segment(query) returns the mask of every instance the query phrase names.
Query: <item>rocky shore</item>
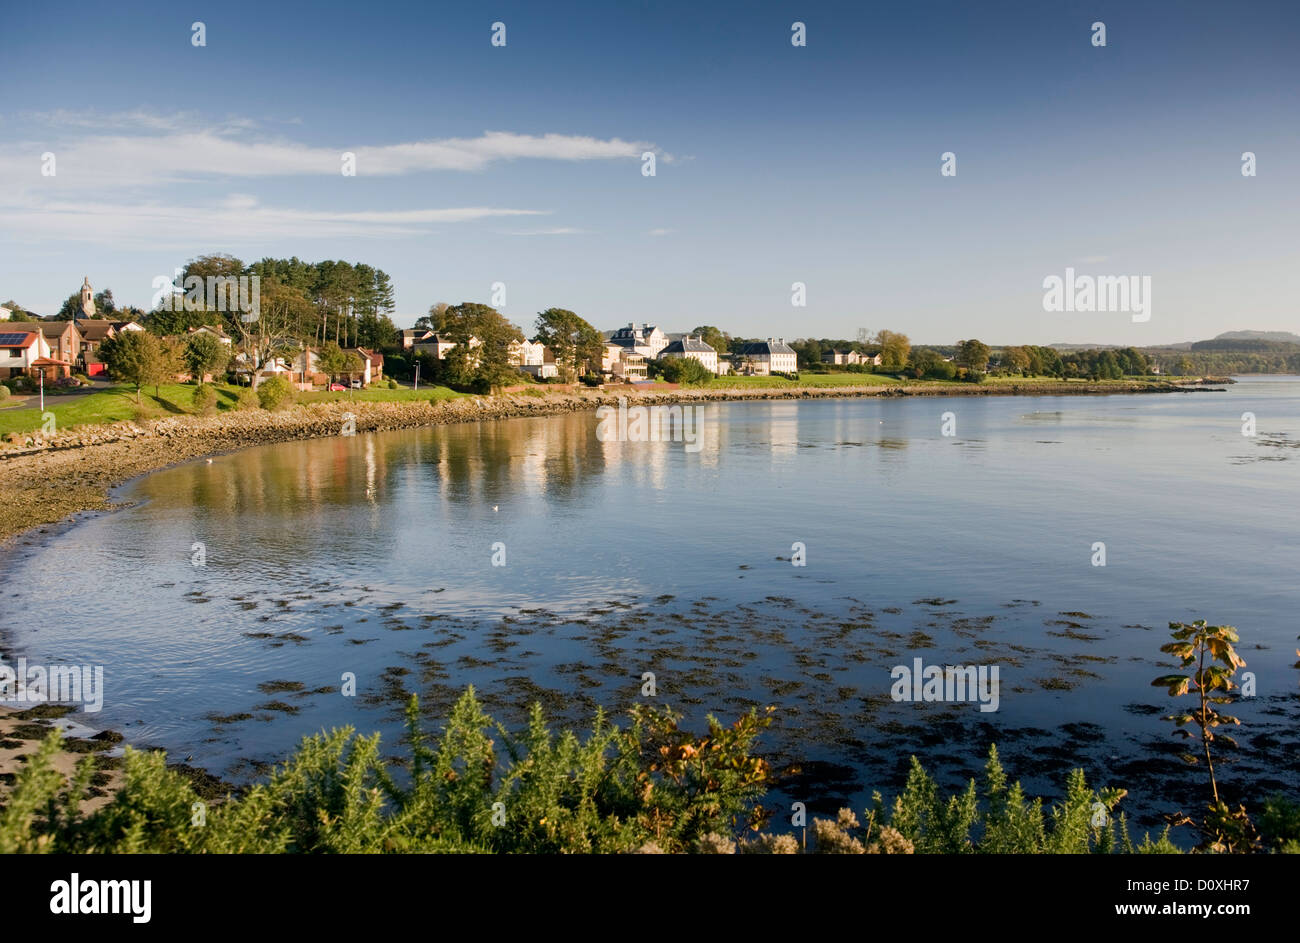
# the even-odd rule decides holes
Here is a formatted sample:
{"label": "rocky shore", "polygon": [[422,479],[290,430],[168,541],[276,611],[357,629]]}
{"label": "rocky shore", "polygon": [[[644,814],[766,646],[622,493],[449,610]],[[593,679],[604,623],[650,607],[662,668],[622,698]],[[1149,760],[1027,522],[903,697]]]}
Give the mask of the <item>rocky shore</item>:
{"label": "rocky shore", "polygon": [[36,434],[21,442],[0,447],[0,480],[3,484],[6,511],[0,518],[0,543],[38,526],[56,523],[82,511],[109,508],[109,489],[144,473],[197,458],[270,443],[339,435],[350,413],[357,433],[592,410],[602,405],[617,405],[620,396],[637,405],[730,401],[808,399],[875,396],[1032,395],[1078,395],[1177,391],[1175,384],[1059,383],[935,386],[718,389],[683,389],[636,392],[592,390],[536,395],[521,393],[431,401],[376,402],[342,401],[295,406],[277,413],[248,408],[207,417],[187,416],[77,428],[45,439]]}

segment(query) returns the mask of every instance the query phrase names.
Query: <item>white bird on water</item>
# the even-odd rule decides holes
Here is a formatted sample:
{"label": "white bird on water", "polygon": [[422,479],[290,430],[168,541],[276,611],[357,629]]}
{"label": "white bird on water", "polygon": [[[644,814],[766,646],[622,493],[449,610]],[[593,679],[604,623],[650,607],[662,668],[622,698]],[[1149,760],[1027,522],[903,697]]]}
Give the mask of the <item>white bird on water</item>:
{"label": "white bird on water", "polygon": [[213,459],[209,458],[205,460],[207,464],[213,464]]}
{"label": "white bird on water", "polygon": [[499,510],[499,506],[495,505],[493,507],[493,511],[496,512]]}

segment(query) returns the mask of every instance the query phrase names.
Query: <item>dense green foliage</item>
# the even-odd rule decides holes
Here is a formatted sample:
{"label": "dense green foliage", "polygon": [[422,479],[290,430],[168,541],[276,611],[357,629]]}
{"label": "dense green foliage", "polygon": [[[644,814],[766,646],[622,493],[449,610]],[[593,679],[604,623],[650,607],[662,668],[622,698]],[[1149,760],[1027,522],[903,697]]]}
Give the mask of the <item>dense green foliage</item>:
{"label": "dense green foliage", "polygon": [[[1010,781],[991,747],[983,781],[946,798],[915,757],[904,790],[888,805],[877,792],[862,824],[847,808],[834,820],[812,820],[811,839],[795,820],[793,834],[758,804],[773,777],[765,761],[753,754],[758,735],[772,719],[753,710],[729,727],[710,717],[704,736],[680,729],[679,716],[666,708],[633,707],[626,729],[612,724],[599,712],[587,736],[551,732],[538,705],[524,730],[515,736],[483,712],[472,687],[461,696],[440,736],[431,741],[421,729],[418,701],[412,696],[407,711],[406,757],[383,759],[378,734],[366,737],[346,728],[306,738],[285,764],[239,795],[202,799],[189,778],[166,767],[163,753],[126,752],[123,783],[107,804],[88,814],[80,809],[95,772],[95,757],[84,756],[70,780],[53,768],[61,737],[54,731],[18,774],[0,816],[0,852],[267,853],[484,852],[565,853],[651,852],[842,853],[1176,853],[1167,833],[1133,842],[1123,815],[1112,815],[1125,791],[1089,788],[1081,769],[1070,773],[1062,797],[1049,807]],[[1259,850],[1300,851],[1300,806],[1276,797],[1264,805]]]}
{"label": "dense green foliage", "polygon": [[277,410],[287,408],[294,403],[296,396],[296,390],[291,382],[283,374],[278,374],[265,380],[258,385],[256,392],[259,404],[265,410]]}
{"label": "dense green foliage", "polygon": [[688,386],[707,385],[714,377],[714,373],[696,359],[687,357],[667,357],[658,361],[659,371],[665,381]]}

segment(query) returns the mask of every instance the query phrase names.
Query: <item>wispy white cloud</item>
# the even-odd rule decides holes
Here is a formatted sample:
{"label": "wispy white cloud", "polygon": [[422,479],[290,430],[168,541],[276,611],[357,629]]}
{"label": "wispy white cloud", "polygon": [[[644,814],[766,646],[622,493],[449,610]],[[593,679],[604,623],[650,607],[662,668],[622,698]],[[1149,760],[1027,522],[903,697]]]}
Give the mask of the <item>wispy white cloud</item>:
{"label": "wispy white cloud", "polygon": [[527,159],[563,161],[634,159],[654,147],[647,143],[558,134],[531,135],[489,131],[476,138],[450,138],[378,145],[343,142],[336,146],[309,145],[283,137],[271,140],[246,133],[254,126],[243,119],[233,119],[199,128],[185,115],[156,116],[140,113],[124,113],[141,128],[161,133],[120,133],[126,126],[109,122],[119,133],[68,135],[69,127],[93,127],[94,116],[64,111],[50,116],[54,134],[44,140],[0,145],[0,175],[12,181],[39,181],[39,154],[48,151],[56,155],[60,185],[80,188],[142,186],[211,179],[292,176],[341,176],[344,153],[354,154],[356,176],[392,176],[435,171],[480,171],[495,163]]}
{"label": "wispy white cloud", "polygon": [[675,231],[669,228],[656,228],[648,231],[647,235],[656,236],[665,236]]}
{"label": "wispy white cloud", "polygon": [[190,241],[201,232],[234,232],[249,240],[343,236],[395,236],[420,234],[432,225],[457,223],[489,218],[545,215],[545,211],[491,207],[466,207],[388,211],[337,212],[265,206],[250,196],[235,195],[212,205],[62,201],[44,203],[5,213],[8,231],[25,238],[51,238],[119,244],[164,245]]}
{"label": "wispy white cloud", "polygon": [[511,231],[506,234],[513,236],[536,236],[585,234],[589,231],[583,229],[570,227],[556,227],[543,229],[520,231]]}
{"label": "wispy white cloud", "polygon": [[[198,203],[187,183],[209,184],[293,177],[341,177],[344,153],[355,154],[355,175],[390,177],[436,171],[478,172],[495,164],[522,160],[579,161],[635,159],[655,146],[644,142],[553,133],[537,135],[492,131],[471,138],[444,138],[376,145],[340,143],[337,147],[308,144],[281,134],[271,139],[259,130],[263,122],[239,117],[209,121],[192,112],[159,113],[140,109],[111,113],[71,110],[22,113],[25,141],[11,137],[0,145],[0,211],[11,234],[97,241],[123,240],[160,242],[193,236],[197,229],[229,230],[250,238],[409,234],[431,225],[510,216],[546,215],[546,211],[486,206],[339,212],[269,206],[239,192],[216,202]],[[563,235],[583,232],[570,226],[513,232],[517,235]],[[44,178],[42,154],[54,153],[57,175]]]}

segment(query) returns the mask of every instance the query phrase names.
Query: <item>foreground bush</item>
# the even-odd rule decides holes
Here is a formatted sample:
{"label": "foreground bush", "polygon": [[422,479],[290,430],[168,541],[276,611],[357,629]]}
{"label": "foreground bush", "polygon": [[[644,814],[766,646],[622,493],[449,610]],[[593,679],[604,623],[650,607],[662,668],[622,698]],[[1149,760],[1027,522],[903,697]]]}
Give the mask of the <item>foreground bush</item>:
{"label": "foreground bush", "polygon": [[[1049,807],[1010,782],[992,747],[980,790],[973,779],[961,793],[945,797],[915,757],[904,790],[888,805],[878,792],[861,816],[845,808],[832,820],[814,818],[807,829],[800,818],[772,820],[758,803],[771,783],[770,768],[751,752],[772,714],[752,711],[728,728],[711,717],[703,737],[680,729],[678,715],[665,708],[633,707],[626,730],[610,724],[599,711],[587,736],[550,731],[537,705],[525,730],[515,737],[486,715],[470,687],[457,703],[439,740],[430,743],[420,729],[418,703],[413,696],[407,708],[408,756],[400,761],[381,758],[379,734],[363,737],[346,728],[307,738],[281,768],[240,795],[205,803],[187,778],[165,766],[164,754],[126,750],[123,784],[108,804],[86,816],[79,808],[95,773],[95,758],[83,757],[71,782],[53,768],[61,738],[55,730],[19,773],[0,816],[0,852],[219,853],[359,853],[398,852],[951,854],[1176,853],[1167,833],[1133,842],[1123,815],[1112,815],[1125,791],[1089,788],[1081,769],[1070,773],[1062,799]],[[1300,806],[1277,797],[1265,804],[1260,826],[1268,850],[1300,852]]]}
{"label": "foreground bush", "polygon": [[471,687],[458,701],[440,741],[430,746],[419,727],[416,699],[408,705],[409,761],[400,769],[381,760],[378,735],[358,737],[349,727],[304,739],[297,752],[264,783],[207,807],[184,776],[166,768],[163,754],[126,751],[125,782],[109,804],[85,817],[78,810],[94,771],[93,759],[83,759],[71,784],[51,768],[60,740],[54,732],[19,774],[0,820],[0,852],[280,853],[441,852],[630,852],[652,841],[668,851],[686,851],[704,834],[745,829],[762,813],[754,803],[767,787],[768,766],[748,754],[758,733],[770,720],[753,712],[728,728],[710,717],[708,734],[701,738],[679,729],[677,716],[666,710],[635,708],[629,728],[621,731],[598,714],[587,738],[550,732],[537,706],[525,731],[517,739],[483,713]]}

